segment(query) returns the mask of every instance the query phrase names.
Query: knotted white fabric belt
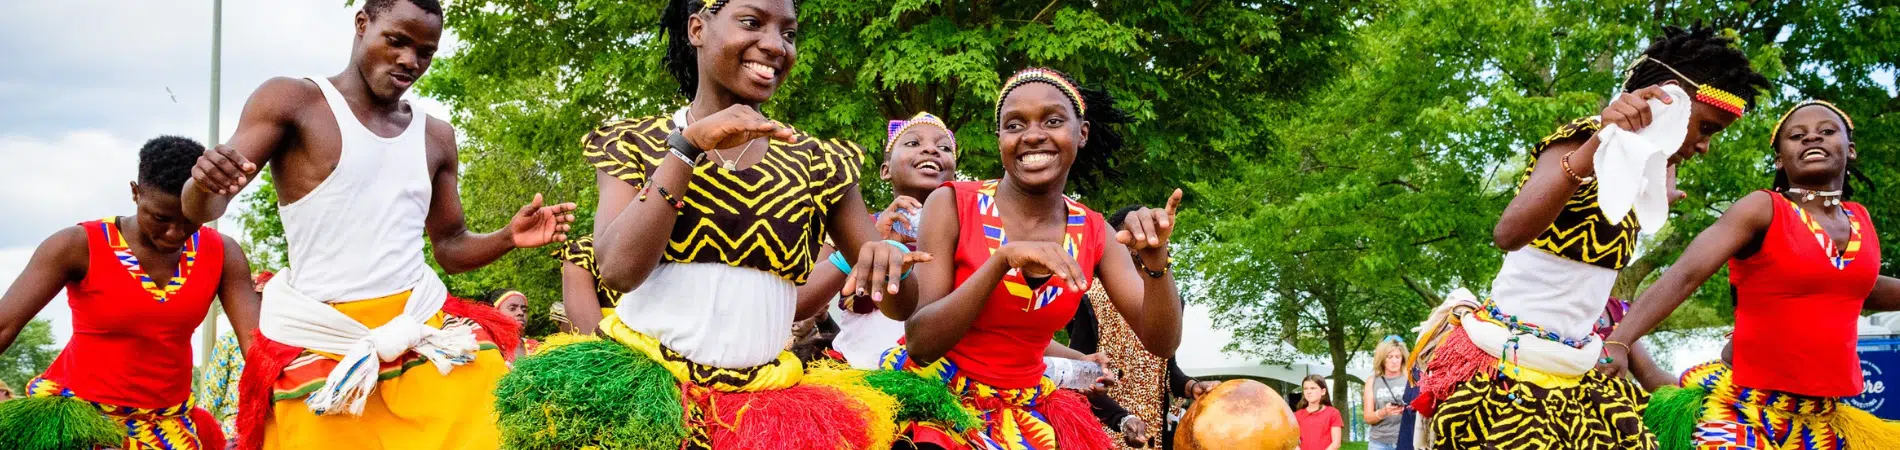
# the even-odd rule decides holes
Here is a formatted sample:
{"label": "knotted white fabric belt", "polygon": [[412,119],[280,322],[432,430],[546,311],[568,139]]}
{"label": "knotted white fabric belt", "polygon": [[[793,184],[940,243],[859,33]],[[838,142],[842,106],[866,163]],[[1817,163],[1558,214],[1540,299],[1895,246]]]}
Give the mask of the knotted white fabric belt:
{"label": "knotted white fabric belt", "polygon": [[376,385],[381,362],[393,361],[411,350],[429,360],[441,374],[447,375],[454,367],[472,362],[479,347],[471,326],[464,323],[438,329],[427,325],[427,321],[441,310],[448,296],[447,288],[438,277],[431,274],[413,286],[401,314],[382,326],[371,329],[324,302],[309,298],[296,290],[288,281],[296,278],[285,276],[265,286],[258,330],[273,341],[311,350],[343,355],[339,363],[328,375],[324,385],[304,401],[316,415],[328,415],[346,411],[352,415],[361,415],[367,398]]}

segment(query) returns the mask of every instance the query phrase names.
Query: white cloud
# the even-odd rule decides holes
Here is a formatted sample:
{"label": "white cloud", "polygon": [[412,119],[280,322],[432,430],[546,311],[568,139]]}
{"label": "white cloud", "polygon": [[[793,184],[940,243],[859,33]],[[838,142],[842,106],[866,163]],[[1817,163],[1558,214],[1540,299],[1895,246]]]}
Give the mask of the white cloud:
{"label": "white cloud", "polygon": [[55,139],[47,140],[21,135],[0,135],[0,154],[6,155],[12,168],[6,177],[0,177],[0,210],[15,212],[0,217],[0,248],[33,247],[53,232],[76,223],[116,214],[132,213],[129,183],[136,178],[138,142],[123,139],[98,130],[69,131]]}

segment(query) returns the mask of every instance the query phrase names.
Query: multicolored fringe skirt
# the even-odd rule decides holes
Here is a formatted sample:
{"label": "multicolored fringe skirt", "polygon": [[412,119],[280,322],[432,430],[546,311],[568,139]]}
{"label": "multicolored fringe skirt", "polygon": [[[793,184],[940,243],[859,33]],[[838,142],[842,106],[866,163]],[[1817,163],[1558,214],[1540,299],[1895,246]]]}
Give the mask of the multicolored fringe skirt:
{"label": "multicolored fringe skirt", "polygon": [[24,398],[0,403],[0,440],[9,450],[87,450],[110,447],[125,450],[223,450],[225,439],[209,412],[192,407],[191,401],[167,408],[141,408],[125,407],[84,400],[52,380],[36,378],[27,384]]}
{"label": "multicolored fringe skirt", "polygon": [[848,450],[889,448],[897,437],[898,421],[928,421],[973,426],[975,421],[941,385],[907,372],[850,370],[841,365],[807,366],[787,351],[767,364],[743,369],[725,369],[696,364],[652,338],[632,329],[612,315],[601,323],[601,337],[561,335],[549,338],[538,354],[519,360],[514,371],[501,380],[496,393],[504,448],[523,450],[596,448],[603,449],[670,450],[785,449]]}
{"label": "multicolored fringe skirt", "polygon": [[1666,388],[1656,393],[1643,421],[1657,434],[1663,450],[1828,450],[1851,449],[1900,449],[1900,422],[1885,421],[1868,413],[1843,404],[1834,398],[1804,396],[1762,389],[1746,388],[1733,384],[1731,368],[1718,361],[1695,366],[1682,375],[1679,388]]}
{"label": "multicolored fringe skirt", "polygon": [[923,367],[911,362],[905,347],[897,347],[885,352],[880,367],[889,370],[906,370],[942,384],[959,397],[961,403],[977,412],[982,424],[959,432],[940,423],[916,422],[906,424],[902,433],[913,441],[950,449],[1004,450],[1108,450],[1116,447],[1090,410],[1087,400],[1077,392],[1059,389],[1045,376],[1036,387],[1017,389],[1002,389],[976,381],[962,375],[955,364],[944,358]]}
{"label": "multicolored fringe skirt", "polygon": [[1444,335],[1419,382],[1422,393],[1414,408],[1432,415],[1437,450],[1548,448],[1620,450],[1658,448],[1655,440],[1643,427],[1642,412],[1649,395],[1629,379],[1607,377],[1593,370],[1578,378],[1546,373],[1507,362],[1479,349],[1459,326]]}

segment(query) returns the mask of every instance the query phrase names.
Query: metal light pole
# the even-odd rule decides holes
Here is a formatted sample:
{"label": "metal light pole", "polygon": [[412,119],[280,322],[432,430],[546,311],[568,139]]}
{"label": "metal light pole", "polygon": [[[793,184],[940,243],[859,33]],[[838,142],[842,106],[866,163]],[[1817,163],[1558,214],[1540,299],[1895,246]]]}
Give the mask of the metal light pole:
{"label": "metal light pole", "polygon": [[[209,131],[206,143],[211,147],[215,147],[220,141],[219,124],[220,116],[221,33],[222,0],[213,0],[213,32],[211,50]],[[208,311],[207,316],[200,328],[202,352],[199,363],[199,367],[206,367],[210,364],[217,339],[217,320],[219,309],[215,303]],[[212,225],[215,229],[221,221],[215,219]]]}

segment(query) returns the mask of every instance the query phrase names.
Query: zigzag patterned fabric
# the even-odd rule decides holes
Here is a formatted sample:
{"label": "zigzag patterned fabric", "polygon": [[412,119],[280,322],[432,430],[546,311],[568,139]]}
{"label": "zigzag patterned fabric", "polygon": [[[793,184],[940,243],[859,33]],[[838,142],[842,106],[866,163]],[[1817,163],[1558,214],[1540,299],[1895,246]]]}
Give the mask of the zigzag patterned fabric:
{"label": "zigzag patterned fabric", "polygon": [[595,254],[593,234],[589,234],[576,238],[570,239],[567,245],[556,250],[553,255],[566,262],[571,263],[587,271],[594,278],[595,294],[601,308],[610,308],[616,306],[623,293],[612,289],[600,282],[600,273]]}
{"label": "zigzag patterned fabric", "polygon": [[[124,450],[202,450],[197,431],[199,425],[189,417],[193,402],[188,400],[176,406],[157,409],[124,407],[96,402],[86,401],[99,409],[102,414],[125,426],[126,439],[120,448]],[[65,397],[84,400],[54,381],[36,377],[27,384],[25,391],[26,397]]]}
{"label": "zigzag patterned fabric", "polygon": [[[1611,269],[1620,269],[1626,265],[1633,254],[1640,228],[1633,211],[1618,224],[1611,224],[1602,212],[1598,202],[1598,183],[1592,181],[1581,185],[1568,201],[1553,223],[1530,243],[1530,247],[1546,251],[1564,258]],[[1529,155],[1524,175],[1520,179],[1520,187],[1529,180],[1535,168],[1537,156],[1550,146],[1557,143],[1588,139],[1601,129],[1600,119],[1595,116],[1575,120],[1561,127],[1535,145]]]}
{"label": "zigzag patterned fabric", "polygon": [[[685,205],[673,230],[665,256],[666,261],[719,263],[762,270],[802,285],[811,272],[815,251],[826,235],[826,220],[849,189],[855,189],[861,169],[862,151],[856,144],[837,140],[821,140],[800,133],[789,143],[772,141],[757,164],[739,171],[726,171],[709,156],[695,167],[688,191],[680,194]],[[671,117],[656,116],[615,122],[592,131],[583,140],[585,158],[599,170],[641,188],[646,187],[646,177],[671,154],[665,138],[676,128]]]}
{"label": "zigzag patterned fabric", "polygon": [[144,289],[151,293],[156,301],[162,303],[182,288],[195,263],[199,245],[199,233],[194,232],[187,241],[173,275],[165,286],[161,288],[143,268],[130,250],[128,244],[116,222],[117,217],[106,217],[100,221],[100,226],[107,241],[119,261],[132,276],[140,282]]}
{"label": "zigzag patterned fabric", "polygon": [[1469,381],[1460,384],[1439,404],[1433,426],[1436,437],[1434,448],[1441,450],[1502,449],[1654,450],[1658,448],[1655,438],[1643,427],[1642,414],[1649,395],[1628,379],[1607,377],[1596,371],[1588,372],[1575,387],[1547,388],[1486,371]]}
{"label": "zigzag patterned fabric", "polygon": [[[1024,311],[1032,311],[1048,306],[1066,292],[1060,281],[1052,278],[1039,288],[1032,289],[1019,268],[1012,268],[1004,274],[1002,284],[1010,295],[1025,301]],[[977,192],[978,207],[989,253],[993,254],[1009,241],[994,195],[1000,180],[986,180]],[[1086,229],[1088,210],[1075,200],[1065,197],[1067,215],[1062,248],[1070,258],[1078,258],[1078,243]]]}

